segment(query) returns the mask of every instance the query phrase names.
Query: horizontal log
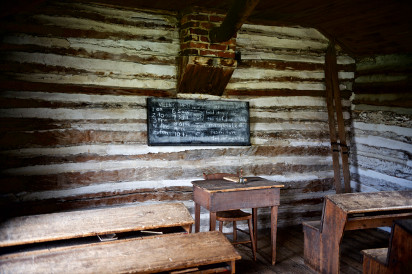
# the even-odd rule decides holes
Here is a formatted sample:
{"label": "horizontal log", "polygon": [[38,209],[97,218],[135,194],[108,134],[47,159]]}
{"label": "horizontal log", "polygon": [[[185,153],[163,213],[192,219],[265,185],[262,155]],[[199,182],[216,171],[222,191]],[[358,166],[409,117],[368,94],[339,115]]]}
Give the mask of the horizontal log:
{"label": "horizontal log", "polygon": [[135,150],[135,153],[127,155],[121,155],[122,150],[121,146],[116,154],[114,142],[110,142],[114,154],[98,154],[93,152],[77,154],[75,149],[71,154],[66,153],[63,154],[47,155],[36,154],[32,155],[21,155],[20,151],[4,153],[8,157],[0,158],[0,164],[5,169],[37,165],[59,164],[68,163],[104,162],[109,161],[140,160],[146,160],[148,161],[157,160],[178,161],[184,159],[193,161],[204,160],[221,157],[223,162],[225,157],[238,157],[240,154],[243,157],[254,157],[261,156],[268,157],[309,155],[318,156],[329,156],[331,149],[327,146],[310,147],[304,146],[289,147],[271,146],[258,146],[250,148],[241,149],[235,148],[213,149],[195,149],[187,151],[169,152],[163,152],[146,154],[142,146],[140,154],[136,143],[129,148]]}
{"label": "horizontal log", "polygon": [[[118,182],[161,180],[184,180],[184,178],[202,178],[202,172],[213,173],[227,171],[234,173],[239,169],[239,162],[236,160],[236,164],[223,167],[213,165],[200,167],[196,166],[190,167],[189,163],[185,163],[185,166],[178,169],[170,167],[154,167],[156,161],[145,167],[131,168],[124,168],[112,170],[104,170],[104,166],[96,170],[81,170],[69,172],[63,170],[58,172],[58,167],[52,168],[48,165],[42,166],[33,166],[34,170],[42,174],[32,174],[23,170],[17,169],[22,175],[15,175],[10,173],[14,170],[7,170],[0,179],[0,194],[37,191],[58,190],[69,189],[75,187],[97,185],[103,182],[113,183]],[[243,167],[245,174],[257,174],[265,176],[293,173],[308,174],[315,172],[330,171],[332,167],[330,163],[317,163],[307,157],[310,161],[314,162],[310,165],[306,164],[277,163],[269,164],[249,164]],[[77,165],[81,165],[86,168],[91,164],[79,163],[75,165],[70,164],[66,164],[61,168],[70,169]],[[30,166],[25,169],[32,169]],[[130,161],[129,165],[135,161]]]}
{"label": "horizontal log", "polygon": [[98,94],[103,95],[122,95],[145,96],[167,97],[171,97],[175,94],[175,90],[161,89],[138,88],[113,86],[91,86],[79,84],[49,83],[34,82],[19,80],[11,80],[0,76],[0,89],[5,90],[20,91],[18,90],[31,91],[53,92],[57,91],[61,93],[76,94],[90,94],[94,95]]}

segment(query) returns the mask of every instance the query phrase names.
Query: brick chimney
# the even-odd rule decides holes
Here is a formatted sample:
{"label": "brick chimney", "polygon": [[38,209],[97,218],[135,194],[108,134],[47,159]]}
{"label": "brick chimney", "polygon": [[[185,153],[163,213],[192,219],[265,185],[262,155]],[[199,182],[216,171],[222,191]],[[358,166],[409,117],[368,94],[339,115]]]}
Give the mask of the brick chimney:
{"label": "brick chimney", "polygon": [[178,88],[178,93],[196,93],[216,95],[221,96],[233,72],[237,65],[235,58],[236,41],[236,37],[232,37],[230,40],[219,43],[211,43],[209,37],[209,32],[213,27],[217,27],[223,22],[225,15],[218,14],[213,12],[201,10],[196,8],[182,14],[181,19],[180,37],[181,49],[179,59]]}

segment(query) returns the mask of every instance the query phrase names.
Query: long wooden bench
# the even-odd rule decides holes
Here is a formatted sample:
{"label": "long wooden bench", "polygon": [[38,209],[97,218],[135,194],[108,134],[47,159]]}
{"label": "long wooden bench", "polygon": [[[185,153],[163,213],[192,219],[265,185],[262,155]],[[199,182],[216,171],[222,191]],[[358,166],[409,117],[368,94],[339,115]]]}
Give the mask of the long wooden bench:
{"label": "long wooden bench", "polygon": [[331,195],[325,196],[322,217],[320,221],[303,222],[304,242],[304,257],[305,263],[313,269],[322,273],[339,273],[339,266],[340,244],[345,230],[352,230],[381,227],[382,226],[391,226],[394,220],[399,219],[412,217],[412,191],[389,191],[387,192],[361,193],[351,193]]}
{"label": "long wooden bench", "polygon": [[363,273],[380,273],[384,274],[395,273],[408,273],[408,271],[412,271],[412,219],[405,219],[403,220],[396,220],[392,227],[390,242],[388,248],[383,248],[363,250]]}
{"label": "long wooden bench", "polygon": [[212,272],[227,271],[235,272],[235,260],[241,258],[227,239],[222,235],[215,233],[189,234],[194,221],[187,209],[182,203],[164,203],[160,204],[123,206],[18,217],[10,219],[0,224],[0,273],[105,273],[132,272],[151,273],[175,270]]}
{"label": "long wooden bench", "polygon": [[174,234],[135,239],[120,240],[101,243],[41,250],[0,256],[0,273],[102,273],[142,273],[175,272],[181,270],[186,273],[207,273],[228,272],[235,273],[235,260],[242,258],[222,233],[217,232],[205,232],[190,234]]}
{"label": "long wooden bench", "polygon": [[118,206],[95,209],[81,210],[48,214],[15,217],[0,223],[0,247],[13,246],[36,243],[103,235],[142,231],[142,230],[169,229],[173,228],[177,231],[183,231],[190,232],[194,220],[183,203],[163,203],[159,204]]}

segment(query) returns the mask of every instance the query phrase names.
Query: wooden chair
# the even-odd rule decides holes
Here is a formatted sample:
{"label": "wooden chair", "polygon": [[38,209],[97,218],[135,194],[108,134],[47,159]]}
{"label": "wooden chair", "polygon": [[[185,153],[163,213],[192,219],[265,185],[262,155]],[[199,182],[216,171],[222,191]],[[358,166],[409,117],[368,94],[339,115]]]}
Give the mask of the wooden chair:
{"label": "wooden chair", "polygon": [[399,219],[394,221],[392,226],[391,235],[388,248],[380,248],[364,250],[362,251],[363,255],[363,273],[368,274],[382,273],[383,274],[394,274],[411,273],[412,267],[412,219]]}
{"label": "wooden chair", "polygon": [[[243,211],[239,209],[237,210],[220,211],[216,213],[216,220],[219,221],[219,231],[223,233],[223,227],[223,222],[233,222],[233,238],[232,245],[251,243],[253,255],[254,260],[256,260],[256,249],[252,224],[252,214]],[[204,179],[206,180],[223,179],[223,177],[227,177],[240,176],[237,174],[221,173],[207,174],[203,173]],[[245,221],[248,220],[248,226],[249,230],[248,232],[240,229],[236,227],[236,222],[241,221]],[[249,234],[250,240],[246,241],[237,241],[237,231],[240,231],[246,234]],[[224,233],[225,234],[232,234],[230,233]]]}

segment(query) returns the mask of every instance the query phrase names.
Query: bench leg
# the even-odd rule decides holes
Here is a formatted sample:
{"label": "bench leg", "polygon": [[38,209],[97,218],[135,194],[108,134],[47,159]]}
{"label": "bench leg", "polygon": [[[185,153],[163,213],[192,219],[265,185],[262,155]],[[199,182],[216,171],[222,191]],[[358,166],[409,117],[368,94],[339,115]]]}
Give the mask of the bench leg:
{"label": "bench leg", "polygon": [[318,229],[303,224],[304,240],[304,262],[313,269],[317,271],[321,270],[320,269],[320,234]]}
{"label": "bench leg", "polygon": [[390,271],[389,270],[387,266],[381,264],[372,258],[366,255],[364,255],[363,258],[363,274],[389,274],[394,272]]}

